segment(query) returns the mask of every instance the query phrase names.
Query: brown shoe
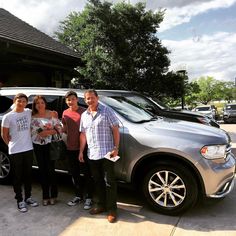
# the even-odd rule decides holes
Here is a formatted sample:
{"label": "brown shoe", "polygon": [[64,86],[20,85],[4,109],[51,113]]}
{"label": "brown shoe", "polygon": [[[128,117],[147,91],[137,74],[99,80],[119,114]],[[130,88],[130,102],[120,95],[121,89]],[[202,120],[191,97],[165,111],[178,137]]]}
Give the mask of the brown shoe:
{"label": "brown shoe", "polygon": [[54,198],[52,198],[49,200],[50,204],[51,205],[55,205],[56,201],[56,199]]}
{"label": "brown shoe", "polygon": [[43,199],[42,204],[44,205],[42,206],[47,206],[49,203],[49,199]]}
{"label": "brown shoe", "polygon": [[113,223],[116,222],[117,218],[117,216],[116,212],[109,212],[108,216],[107,217],[107,218],[109,222],[109,223]]}
{"label": "brown shoe", "polygon": [[93,208],[88,212],[92,215],[99,214],[105,211],[105,209],[101,207],[96,207],[94,208]]}

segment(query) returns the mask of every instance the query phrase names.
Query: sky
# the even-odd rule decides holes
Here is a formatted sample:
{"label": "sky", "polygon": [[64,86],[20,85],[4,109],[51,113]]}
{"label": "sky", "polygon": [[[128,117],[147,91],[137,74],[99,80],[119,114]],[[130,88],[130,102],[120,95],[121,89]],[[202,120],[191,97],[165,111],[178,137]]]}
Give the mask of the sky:
{"label": "sky", "polygon": [[[236,77],[236,64],[235,60],[236,50],[236,0],[145,0],[127,0],[125,1],[134,4],[141,1],[146,3],[146,8],[155,12],[161,9],[165,9],[165,17],[158,30],[157,37],[161,40],[162,44],[170,50],[169,56],[171,64],[169,69],[175,71],[186,69],[190,81],[197,79],[203,76],[205,77],[209,76],[221,81],[230,81],[234,82]],[[71,11],[76,11],[81,12],[86,4],[87,0],[0,0],[0,8],[3,8],[12,14],[43,32],[51,36],[58,30],[59,23],[64,20]],[[108,0],[114,3],[119,2],[119,0]]]}

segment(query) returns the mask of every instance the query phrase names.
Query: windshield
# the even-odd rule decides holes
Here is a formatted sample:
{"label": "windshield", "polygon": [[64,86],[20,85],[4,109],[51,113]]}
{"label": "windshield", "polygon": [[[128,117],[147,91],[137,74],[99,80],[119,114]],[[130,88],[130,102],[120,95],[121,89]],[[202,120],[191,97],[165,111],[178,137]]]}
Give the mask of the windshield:
{"label": "windshield", "polygon": [[112,108],[123,117],[128,120],[135,123],[140,123],[147,122],[151,120],[155,119],[155,116],[150,113],[144,109],[144,108],[133,102],[129,99],[131,97],[116,96],[108,97],[100,96],[100,100],[104,103]]}
{"label": "windshield", "polygon": [[196,111],[209,111],[210,109],[210,107],[198,107],[197,106]]}
{"label": "windshield", "polygon": [[228,110],[236,110],[236,104],[233,105],[232,103],[231,105],[227,105],[225,109]]}

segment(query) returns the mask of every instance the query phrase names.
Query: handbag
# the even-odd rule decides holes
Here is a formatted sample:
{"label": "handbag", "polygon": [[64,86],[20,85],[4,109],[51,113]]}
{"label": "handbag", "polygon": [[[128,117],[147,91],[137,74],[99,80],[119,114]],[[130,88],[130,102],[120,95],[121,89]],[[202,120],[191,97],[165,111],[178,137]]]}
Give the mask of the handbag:
{"label": "handbag", "polygon": [[53,160],[61,160],[65,159],[66,153],[66,149],[67,151],[66,145],[62,138],[61,134],[58,132],[54,135],[52,135],[52,139],[50,145],[50,159]]}

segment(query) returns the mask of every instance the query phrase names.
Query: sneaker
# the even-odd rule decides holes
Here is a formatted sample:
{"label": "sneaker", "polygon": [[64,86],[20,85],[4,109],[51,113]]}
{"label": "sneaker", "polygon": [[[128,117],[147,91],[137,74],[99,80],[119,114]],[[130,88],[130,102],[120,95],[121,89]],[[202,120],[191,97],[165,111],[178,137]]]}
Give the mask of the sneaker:
{"label": "sneaker", "polygon": [[87,198],[84,203],[84,209],[87,210],[91,209],[92,205],[92,199],[88,198]]}
{"label": "sneaker", "polygon": [[23,201],[19,202],[17,204],[18,206],[18,210],[23,213],[24,213],[28,211],[26,203]]}
{"label": "sneaker", "polygon": [[79,197],[75,196],[77,197],[75,197],[67,203],[67,205],[72,206],[78,205],[77,204],[82,202],[83,200]]}
{"label": "sneaker", "polygon": [[37,201],[33,200],[30,196],[30,198],[26,199],[26,203],[32,207],[37,207],[39,205]]}

